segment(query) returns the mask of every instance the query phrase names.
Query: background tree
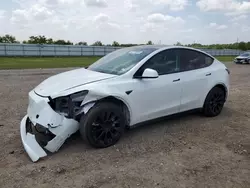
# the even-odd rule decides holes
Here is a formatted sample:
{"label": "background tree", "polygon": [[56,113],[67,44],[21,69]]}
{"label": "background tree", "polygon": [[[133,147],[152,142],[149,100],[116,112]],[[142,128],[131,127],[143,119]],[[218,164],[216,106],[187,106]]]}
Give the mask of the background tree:
{"label": "background tree", "polygon": [[113,41],[112,46],[116,46],[115,47],[119,46],[119,43],[117,41]]}
{"label": "background tree", "polygon": [[73,43],[72,42],[68,40],[65,44],[66,45],[73,45]]}
{"label": "background tree", "polygon": [[250,50],[250,42],[247,42],[246,45],[247,50]]}
{"label": "background tree", "polygon": [[120,44],[121,47],[126,47],[137,46],[139,44]]}
{"label": "background tree", "polygon": [[247,47],[245,42],[240,42],[239,45],[238,45],[240,50],[247,50]]}
{"label": "background tree", "polygon": [[69,41],[66,41],[61,39],[56,41],[55,40],[54,44],[63,45],[73,45],[73,43],[68,40]]}
{"label": "background tree", "polygon": [[58,40],[54,41],[54,44],[63,45],[65,45],[66,41],[59,39],[61,40]]}
{"label": "background tree", "polygon": [[[213,44],[205,45],[198,43],[195,42],[191,44],[188,44],[184,45],[179,42],[178,42],[174,45],[181,45],[195,48],[218,49],[239,49],[244,51],[246,50],[250,50],[250,41],[246,42],[242,41],[240,43],[236,42],[235,43],[223,44]],[[58,40],[53,40],[52,38],[48,38],[43,35],[40,35],[36,36],[30,36],[28,40],[25,40],[21,43],[25,44],[50,44],[69,45],[73,45],[73,44],[70,40],[66,41],[62,39]],[[16,40],[15,36],[9,35],[11,34],[7,34],[3,36],[0,36],[0,43],[20,43]],[[132,43],[124,44],[120,44],[116,41],[115,42],[114,40],[112,44],[108,44],[105,46],[114,46],[127,47],[141,45],[146,45],[144,44],[130,44]],[[96,42],[91,45],[93,46],[103,46],[102,42],[100,41],[96,41]],[[77,43],[79,45],[88,45],[87,42],[82,41]],[[145,44],[149,45],[153,44],[151,40],[150,40]]]}
{"label": "background tree", "polygon": [[189,44],[186,46],[190,47],[197,48],[202,48],[204,46],[198,43],[194,43],[193,44]]}
{"label": "background tree", "polygon": [[28,41],[26,42],[29,44],[47,44],[47,40],[45,36],[39,36],[41,35],[37,36],[30,36]]}
{"label": "background tree", "polygon": [[93,43],[92,46],[103,46],[103,45],[101,41],[97,41]]}
{"label": "background tree", "polygon": [[153,45],[153,42],[151,40],[147,42],[147,45]]}
{"label": "background tree", "polygon": [[3,43],[21,43],[19,42],[18,42],[14,36],[7,34],[1,37],[0,38],[0,42]]}
{"label": "background tree", "polygon": [[87,46],[87,42],[79,42],[75,45],[83,45]]}
{"label": "background tree", "polygon": [[50,38],[46,40],[46,44],[54,44],[54,42],[52,38]]}
{"label": "background tree", "polygon": [[178,42],[174,45],[178,46],[182,46],[183,45],[179,42]]}

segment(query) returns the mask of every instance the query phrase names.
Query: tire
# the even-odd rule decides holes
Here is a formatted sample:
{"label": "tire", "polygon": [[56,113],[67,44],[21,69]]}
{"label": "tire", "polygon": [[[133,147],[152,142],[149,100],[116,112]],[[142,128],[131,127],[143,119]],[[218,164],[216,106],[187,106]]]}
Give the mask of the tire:
{"label": "tire", "polygon": [[124,132],[125,128],[126,121],[125,116],[120,107],[117,105],[113,103],[109,102],[100,102],[95,105],[95,106],[91,108],[87,114],[82,116],[80,120],[80,133],[84,141],[88,142],[92,147],[99,148],[105,148],[113,145],[117,143],[120,139]]}
{"label": "tire", "polygon": [[214,87],[208,94],[205,100],[203,108],[203,114],[208,117],[213,117],[218,116],[221,112],[223,108],[225,102],[225,98],[226,96],[224,90],[218,87]]}

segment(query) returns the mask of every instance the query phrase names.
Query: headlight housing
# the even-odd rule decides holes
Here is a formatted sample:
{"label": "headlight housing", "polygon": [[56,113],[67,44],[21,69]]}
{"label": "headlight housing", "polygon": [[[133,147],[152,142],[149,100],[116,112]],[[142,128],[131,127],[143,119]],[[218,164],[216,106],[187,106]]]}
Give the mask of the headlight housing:
{"label": "headlight housing", "polygon": [[81,108],[81,104],[84,99],[88,93],[88,91],[86,90],[71,94],[67,96],[60,97],[53,99],[51,99],[49,103],[53,110],[65,116],[65,117],[72,118],[77,117],[75,116],[79,115]]}

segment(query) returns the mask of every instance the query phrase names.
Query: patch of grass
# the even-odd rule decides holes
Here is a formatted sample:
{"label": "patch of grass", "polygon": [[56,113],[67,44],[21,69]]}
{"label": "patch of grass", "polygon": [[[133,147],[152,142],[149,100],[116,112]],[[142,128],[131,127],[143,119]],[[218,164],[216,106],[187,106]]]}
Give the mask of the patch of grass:
{"label": "patch of grass", "polygon": [[82,67],[87,66],[93,63],[99,59],[101,57],[0,57],[0,69],[20,69],[41,68],[55,68],[74,67]]}
{"label": "patch of grass", "polygon": [[[98,60],[101,57],[94,57],[91,56],[87,57],[0,57],[0,69],[21,69],[42,68],[55,68],[74,67],[83,67],[88,66]],[[217,56],[216,58],[221,61],[224,62],[232,62],[235,57],[236,56]]]}
{"label": "patch of grass", "polygon": [[219,61],[226,62],[232,62],[236,56],[215,56]]}

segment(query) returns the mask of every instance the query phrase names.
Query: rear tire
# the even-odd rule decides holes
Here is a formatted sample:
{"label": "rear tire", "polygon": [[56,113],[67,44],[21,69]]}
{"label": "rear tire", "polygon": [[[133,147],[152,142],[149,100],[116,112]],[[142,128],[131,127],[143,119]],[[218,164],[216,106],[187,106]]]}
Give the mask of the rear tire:
{"label": "rear tire", "polygon": [[95,106],[91,108],[87,114],[82,116],[80,120],[80,131],[82,138],[86,141],[92,146],[98,148],[105,148],[113,145],[117,143],[120,139],[125,129],[125,116],[120,107],[117,105],[113,103],[107,102],[100,102],[95,105]]}
{"label": "rear tire", "polygon": [[223,108],[225,101],[226,95],[223,89],[222,89],[218,87],[214,87],[208,94],[205,100],[203,108],[203,114],[208,117],[211,117],[218,116],[221,112]]}

